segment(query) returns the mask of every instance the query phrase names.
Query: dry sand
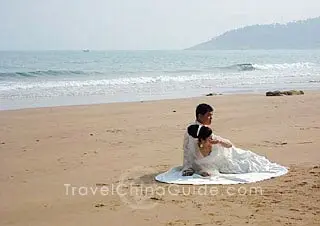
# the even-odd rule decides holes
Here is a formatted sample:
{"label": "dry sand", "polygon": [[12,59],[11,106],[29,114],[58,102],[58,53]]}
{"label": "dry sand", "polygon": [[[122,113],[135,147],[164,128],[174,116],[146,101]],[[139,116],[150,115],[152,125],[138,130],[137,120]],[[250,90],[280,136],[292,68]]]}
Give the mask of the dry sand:
{"label": "dry sand", "polygon": [[[236,95],[204,97],[190,99],[127,103],[17,110],[0,112],[0,162],[0,225],[154,225],[320,225],[320,92],[312,92],[302,96],[267,97],[260,95]],[[228,138],[237,146],[244,149],[249,149],[290,168],[288,175],[253,184],[209,187],[215,189],[214,195],[202,195],[198,192],[184,195],[181,189],[192,190],[193,186],[180,186],[175,188],[179,195],[168,194],[169,186],[154,181],[154,175],[182,162],[182,142],[183,134],[188,123],[194,120],[194,110],[196,105],[203,102],[209,103],[216,108],[213,125],[216,134]],[[143,197],[127,196],[121,198],[116,194],[102,195],[100,189],[96,195],[82,195],[86,190],[75,190],[75,195],[66,195],[66,184],[76,187],[86,186],[90,189],[115,186],[120,182],[126,183],[127,187],[121,186],[122,191],[129,191],[129,182],[139,189],[139,184],[167,189],[163,196],[157,193],[141,201]],[[249,192],[252,187],[262,188],[262,194]],[[229,188],[234,189],[232,195],[226,195]]]}

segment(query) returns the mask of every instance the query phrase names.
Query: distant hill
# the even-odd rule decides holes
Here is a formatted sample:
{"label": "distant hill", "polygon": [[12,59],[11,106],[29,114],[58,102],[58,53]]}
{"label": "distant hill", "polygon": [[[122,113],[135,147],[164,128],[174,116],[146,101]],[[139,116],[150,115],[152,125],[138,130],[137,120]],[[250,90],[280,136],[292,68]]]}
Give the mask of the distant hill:
{"label": "distant hill", "polygon": [[320,48],[320,17],[284,24],[255,25],[244,27],[226,32],[223,34],[214,38],[210,41],[199,44],[187,49],[190,50],[206,50],[249,49],[309,49]]}

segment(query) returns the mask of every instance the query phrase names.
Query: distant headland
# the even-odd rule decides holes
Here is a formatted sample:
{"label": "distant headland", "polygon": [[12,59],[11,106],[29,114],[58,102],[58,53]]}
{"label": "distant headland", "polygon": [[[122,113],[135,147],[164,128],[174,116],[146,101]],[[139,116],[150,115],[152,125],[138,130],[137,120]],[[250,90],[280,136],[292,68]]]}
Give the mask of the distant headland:
{"label": "distant headland", "polygon": [[320,17],[310,19],[292,22],[284,24],[278,24],[258,25],[248,26],[241,28],[228,31],[208,41],[189,48],[186,50],[234,50],[257,49],[320,49]]}

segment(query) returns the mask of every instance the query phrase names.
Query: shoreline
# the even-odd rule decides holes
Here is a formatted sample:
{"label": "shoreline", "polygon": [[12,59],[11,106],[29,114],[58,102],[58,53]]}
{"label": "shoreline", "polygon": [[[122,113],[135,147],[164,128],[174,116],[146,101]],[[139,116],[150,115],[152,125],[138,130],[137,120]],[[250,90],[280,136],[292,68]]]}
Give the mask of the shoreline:
{"label": "shoreline", "polygon": [[[145,102],[168,101],[180,100],[191,99],[206,97],[226,96],[243,95],[251,95],[255,96],[255,95],[259,96],[263,95],[265,96],[266,91],[246,91],[242,92],[224,92],[226,93],[213,92],[214,95],[210,96],[206,95],[210,93],[204,94],[200,94],[195,96],[185,97],[176,97],[160,99],[152,99],[154,98],[143,100],[123,101],[119,101],[103,102],[97,101],[96,103],[70,104],[41,106],[29,107],[23,107],[0,109],[0,112],[5,111],[17,111],[27,109],[37,109],[46,108],[67,107],[88,106],[94,105],[115,104],[120,103],[118,104],[138,103]],[[304,92],[311,93],[315,93],[320,92],[320,89],[303,89]],[[286,89],[279,89],[282,90],[288,90]]]}

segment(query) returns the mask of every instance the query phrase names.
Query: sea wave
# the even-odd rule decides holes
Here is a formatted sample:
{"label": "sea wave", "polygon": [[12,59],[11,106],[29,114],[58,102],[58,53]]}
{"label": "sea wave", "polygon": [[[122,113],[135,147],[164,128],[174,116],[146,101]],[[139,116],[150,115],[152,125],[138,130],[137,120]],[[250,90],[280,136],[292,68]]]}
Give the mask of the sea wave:
{"label": "sea wave", "polygon": [[301,62],[297,63],[293,63],[273,64],[261,64],[245,63],[241,63],[228,66],[206,68],[210,71],[214,71],[216,70],[223,71],[234,71],[243,72],[247,71],[264,70],[277,70],[296,69],[309,69],[317,66],[317,64],[309,62]]}
{"label": "sea wave", "polygon": [[92,71],[88,72],[79,70],[36,70],[38,71],[33,71],[23,72],[19,71],[15,72],[1,72],[0,74],[0,78],[4,78],[21,77],[30,77],[47,76],[51,76],[70,75],[76,75],[95,74],[101,74],[101,72],[94,71],[93,73]]}
{"label": "sea wave", "polygon": [[35,89],[35,88],[50,89],[65,87],[78,87],[109,86],[132,85],[140,85],[153,83],[172,82],[185,82],[197,80],[202,79],[210,79],[211,75],[208,74],[204,75],[180,76],[167,76],[145,77],[144,76],[140,77],[117,78],[111,79],[97,79],[75,80],[63,80],[65,81],[57,80],[40,80],[36,82],[31,81],[29,82],[6,82],[0,85],[0,91],[18,90]]}
{"label": "sea wave", "polygon": [[316,66],[316,64],[315,63],[307,62],[300,62],[296,63],[292,63],[274,64],[259,64],[245,63],[237,64],[229,66],[223,67],[218,67],[221,69],[225,69],[243,71],[265,70],[272,70],[276,69],[276,70],[295,69],[309,69]]}
{"label": "sea wave", "polygon": [[22,78],[45,77],[66,77],[94,75],[100,75],[113,77],[119,75],[124,75],[132,77],[131,75],[140,74],[174,74],[189,75],[209,73],[228,72],[242,72],[260,70],[275,70],[298,69],[308,69],[312,68],[316,66],[316,64],[308,62],[302,62],[298,63],[271,64],[263,64],[241,63],[227,66],[217,67],[195,68],[184,69],[166,70],[137,71],[133,70],[128,70],[96,71],[70,70],[44,70],[26,71],[4,72],[0,72],[0,80],[6,80],[11,78],[16,79]]}
{"label": "sea wave", "polygon": [[229,66],[223,67],[217,67],[220,69],[232,70],[241,71],[253,71],[257,69],[258,68],[255,68],[253,64],[249,63],[240,63],[242,64],[237,64]]}
{"label": "sea wave", "polygon": [[[101,87],[111,88],[118,87],[141,87],[147,84],[179,84],[186,83],[191,84],[195,83],[206,84],[207,81],[215,81],[216,84],[243,81],[244,77],[240,74],[236,75],[232,73],[195,73],[197,74],[185,75],[169,75],[149,76],[131,77],[109,78],[111,79],[103,78],[96,78],[74,79],[63,80],[55,79],[36,80],[18,81],[4,81],[0,83],[0,91],[13,91],[39,89],[44,89],[67,88],[79,88],[84,87],[88,88]],[[277,76],[270,74],[259,75],[259,83],[262,80],[274,80]],[[245,79],[248,81],[257,82],[256,75],[254,74],[245,74]],[[283,79],[287,78],[288,76],[284,76],[283,75]]]}
{"label": "sea wave", "polygon": [[256,69],[261,70],[270,70],[274,69],[278,70],[291,69],[301,69],[305,68],[308,69],[316,66],[316,64],[315,63],[307,62],[301,62],[297,63],[292,63],[274,64],[255,64],[251,65]]}

